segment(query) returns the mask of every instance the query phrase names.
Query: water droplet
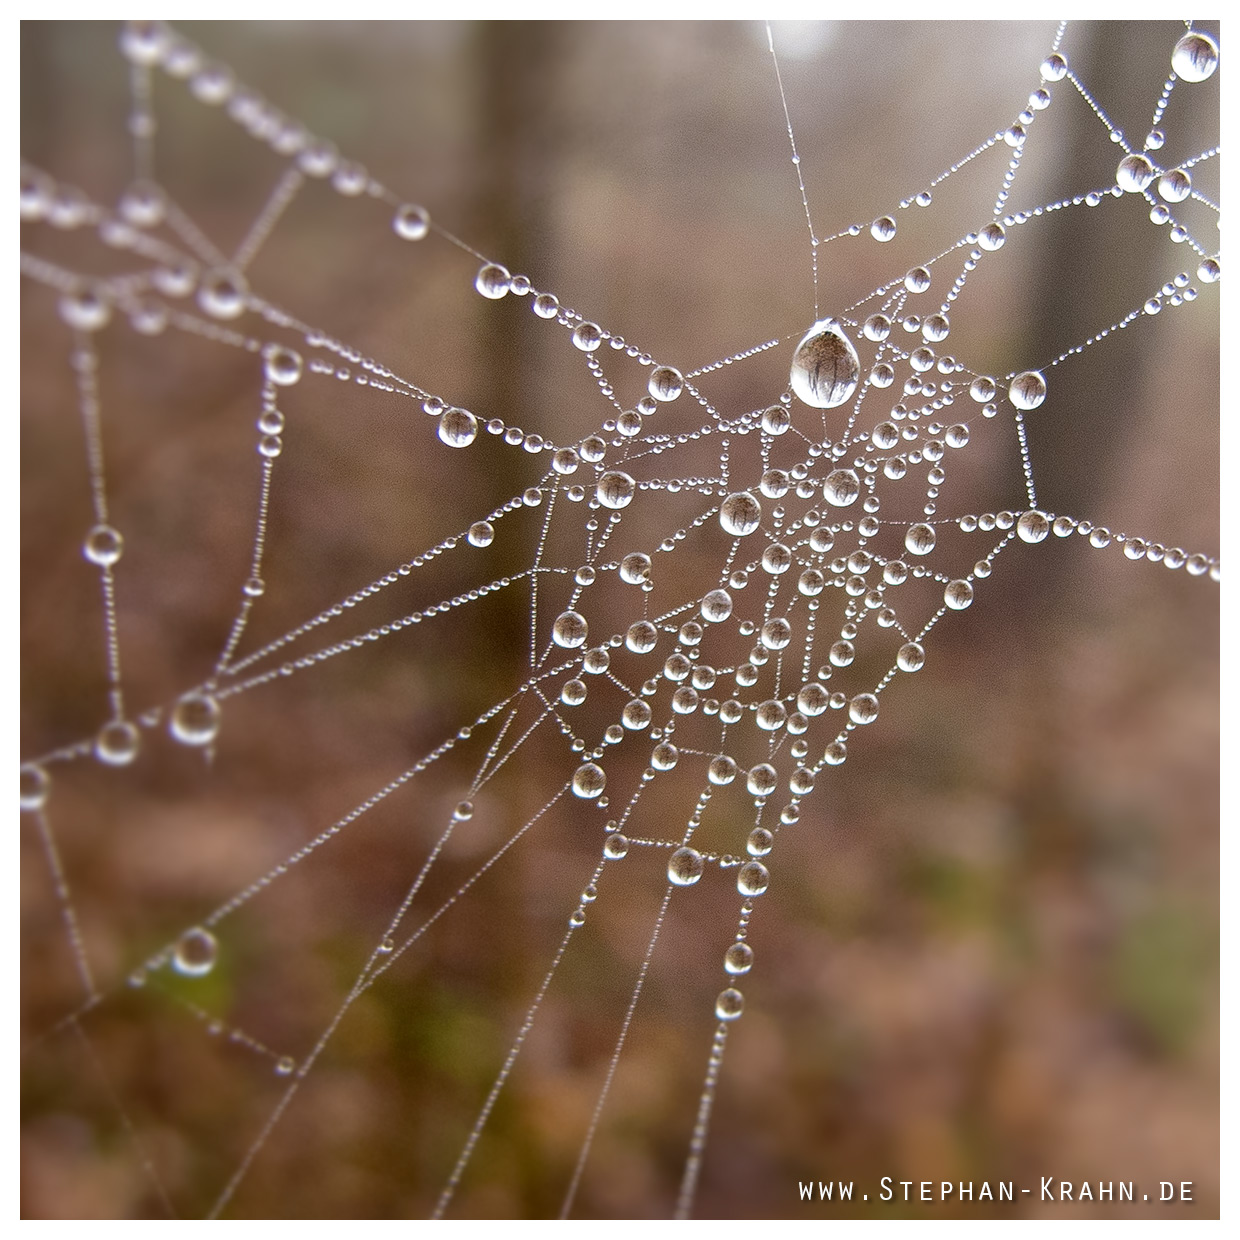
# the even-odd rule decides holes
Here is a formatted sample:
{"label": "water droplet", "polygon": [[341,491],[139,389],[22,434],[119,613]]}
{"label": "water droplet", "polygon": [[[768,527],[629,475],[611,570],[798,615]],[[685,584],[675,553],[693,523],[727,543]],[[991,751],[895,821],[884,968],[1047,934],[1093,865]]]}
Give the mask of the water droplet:
{"label": "water droplet", "polygon": [[765,893],[769,886],[770,876],[766,866],[756,861],[751,861],[742,866],[738,872],[736,885],[739,893],[745,896],[753,897]]}
{"label": "water droplet", "polygon": [[651,765],[655,770],[662,771],[672,770],[677,764],[679,759],[679,751],[677,747],[667,742],[662,742],[653,749],[651,756]]}
{"label": "water droplet", "polygon": [[902,645],[897,655],[897,664],[900,670],[907,672],[916,672],[924,666],[925,656],[924,648],[918,642],[909,642]]}
{"label": "water droplet", "polygon": [[768,763],[764,763],[754,766],[747,774],[747,788],[752,795],[762,797],[768,796],[775,791],[778,784],[778,776],[774,767]]}
{"label": "water droplet", "polygon": [[945,588],[944,600],[947,607],[954,610],[963,610],[970,606],[973,600],[973,587],[968,581],[961,579],[951,581]]}
{"label": "water droplet", "polygon": [[684,385],[683,377],[679,371],[672,367],[662,366],[654,369],[651,374],[648,383],[648,390],[655,399],[662,402],[674,401],[682,392]]}
{"label": "water droplet", "polygon": [[604,856],[610,859],[621,859],[627,855],[629,848],[629,839],[621,833],[613,833],[607,836],[604,846]]}
{"label": "water droplet", "polygon": [[118,766],[128,765],[136,758],[140,745],[140,730],[130,721],[114,720],[105,725],[97,735],[94,745],[94,752],[97,759],[107,765]]}
{"label": "water droplet", "polygon": [[488,263],[479,270],[475,279],[475,289],[483,296],[489,299],[498,300],[507,295],[511,287],[511,275],[506,268],[498,264]]}
{"label": "water droplet", "polygon": [[1030,510],[1021,514],[1016,523],[1016,531],[1020,539],[1027,543],[1039,543],[1047,537],[1050,531],[1050,521],[1044,513],[1036,510]]}
{"label": "water droplet", "polygon": [[1006,238],[1004,226],[996,221],[985,226],[978,234],[978,245],[982,250],[992,252],[996,251],[1004,245]]}
{"label": "water droplet", "polygon": [[123,550],[123,539],[119,532],[110,526],[101,524],[93,527],[88,533],[83,545],[83,553],[86,559],[100,566],[109,566],[115,564],[121,557]]}
{"label": "water droplet", "polygon": [[1206,258],[1199,265],[1197,271],[1198,278],[1205,283],[1213,283],[1219,281],[1221,270],[1219,262],[1213,258]]}
{"label": "water droplet", "polygon": [[984,404],[993,399],[996,389],[995,381],[988,376],[979,376],[971,382],[969,390],[970,397],[978,403]]}
{"label": "water droplet", "polygon": [[602,341],[602,333],[598,325],[591,322],[585,322],[578,325],[572,335],[572,343],[579,349],[586,352],[592,352],[598,349]]}
{"label": "water droplet", "polygon": [[896,220],[889,216],[881,216],[874,220],[870,227],[871,234],[876,241],[883,242],[889,241],[895,237],[897,230]]}
{"label": "water droplet", "polygon": [[234,90],[234,81],[231,71],[222,64],[211,63],[204,66],[191,79],[191,91],[198,100],[212,106],[218,106],[227,100]]}
{"label": "water droplet", "polygon": [[220,724],[220,708],[215,699],[205,693],[191,692],[181,697],[174,706],[170,722],[170,734],[181,743],[194,746],[208,745],[216,739]]}
{"label": "water droplet", "polygon": [[560,695],[561,701],[568,706],[579,706],[586,700],[587,692],[587,687],[583,681],[576,679],[565,682]]}
{"label": "water droplet", "polygon": [[275,385],[288,386],[298,382],[303,373],[303,360],[300,354],[292,350],[277,346],[271,346],[264,352],[264,366],[267,379]]}
{"label": "water droplet", "polygon": [[166,329],[169,318],[168,308],[162,303],[152,298],[142,298],[135,303],[130,311],[130,324],[138,333],[149,336],[159,335]]}
{"label": "water droplet", "polygon": [[427,211],[422,207],[412,204],[404,204],[398,208],[393,220],[393,227],[398,236],[405,240],[416,241],[423,239],[428,234],[430,220]]}
{"label": "water droplet", "polygon": [[762,827],[755,827],[748,836],[746,846],[747,852],[754,857],[761,857],[769,854],[773,847],[774,837],[772,832]]}
{"label": "water droplet", "polygon": [[1125,156],[1119,163],[1116,174],[1116,183],[1124,192],[1137,193],[1144,191],[1154,181],[1155,173],[1153,163],[1143,154],[1135,153]]}
{"label": "water droplet", "polygon": [[806,569],[798,579],[798,592],[807,597],[815,597],[821,593],[825,586],[825,579],[822,573],[816,569]]}
{"label": "water droplet", "polygon": [[467,535],[467,540],[472,546],[481,548],[488,546],[493,542],[495,535],[494,527],[488,521],[479,521],[470,526]]}
{"label": "water droplet", "polygon": [[45,218],[51,209],[55,194],[55,186],[53,181],[41,172],[23,167],[21,171],[20,200],[20,211],[22,220],[32,220]]}
{"label": "water droplet", "polygon": [[1067,74],[1067,62],[1064,56],[1057,52],[1053,52],[1045,58],[1040,67],[1040,72],[1043,80],[1053,82],[1061,80]]}
{"label": "water droplet", "polygon": [[444,411],[439,420],[438,427],[438,436],[443,443],[455,448],[465,447],[473,443],[477,435],[478,425],[476,417],[470,412],[464,409],[453,407]]}
{"label": "water droplet", "polygon": [[802,402],[814,408],[834,408],[846,402],[856,389],[860,374],[860,364],[855,348],[834,319],[820,320],[804,336],[794,352],[790,375],[791,388]]}
{"label": "water droplet", "polygon": [[760,478],[759,489],[766,498],[779,498],[786,494],[790,487],[789,476],[783,469],[767,469]]}
{"label": "water droplet", "polygon": [[824,713],[828,705],[828,693],[819,683],[811,682],[803,687],[797,696],[797,708],[799,712],[807,716],[815,717]]}
{"label": "water droplet", "polygon": [[628,584],[635,585],[640,585],[649,579],[652,563],[650,557],[644,553],[634,552],[623,557],[619,567],[619,574],[622,580]]}
{"label": "water droplet", "polygon": [[698,882],[704,872],[705,864],[700,854],[695,850],[687,846],[676,849],[670,856],[667,869],[668,877],[673,884],[679,886],[689,886]]}
{"label": "water droplet", "polygon": [[548,293],[541,293],[536,296],[531,305],[534,314],[543,319],[554,319],[559,311],[559,301],[555,295]]}
{"label": "water droplet", "polygon": [[172,964],[176,972],[188,977],[200,977],[209,973],[215,965],[218,954],[218,945],[214,935],[199,926],[185,932],[178,941],[173,956]]}
{"label": "water droplet", "polygon": [[583,661],[584,670],[590,674],[601,674],[606,672],[610,665],[610,653],[605,647],[598,647],[586,652]]}
{"label": "water droplet", "polygon": [[777,436],[782,435],[788,430],[791,424],[791,415],[788,409],[782,405],[775,405],[764,410],[761,417],[761,427],[766,433]]}
{"label": "water droplet", "polygon": [[757,725],[760,729],[770,732],[775,731],[783,726],[787,718],[787,711],[783,703],[774,699],[763,702],[758,706],[755,717]]}
{"label": "water droplet", "polygon": [[36,764],[28,763],[20,767],[20,808],[24,811],[33,811],[42,809],[46,804],[50,788],[50,780],[44,768]]}
{"label": "water droplet", "polygon": [[632,438],[641,433],[642,427],[642,419],[641,414],[634,410],[630,410],[621,413],[616,423],[618,433],[624,436]]}
{"label": "water droplet", "polygon": [[1009,386],[1009,399],[1016,408],[1023,411],[1030,411],[1040,406],[1046,398],[1047,388],[1044,376],[1038,371],[1026,371],[1018,374],[1013,378]]}
{"label": "water droplet", "polygon": [[1172,169],[1162,175],[1159,179],[1157,187],[1159,196],[1168,202],[1177,203],[1184,201],[1191,192],[1192,184],[1190,175],[1186,171],[1179,169]]}
{"label": "water droplet", "polygon": [[891,320],[885,314],[878,313],[870,315],[865,321],[862,330],[866,339],[876,343],[882,342],[888,338],[891,328]]}
{"label": "water droplet", "polygon": [[188,295],[193,289],[197,280],[197,270],[188,263],[174,263],[168,265],[157,267],[152,274],[152,282],[159,291],[170,297],[183,297]]}
{"label": "water droplet", "polygon": [[642,654],[650,652],[656,645],[658,633],[656,626],[648,621],[639,621],[631,625],[626,632],[625,645],[632,652]]}
{"label": "water droplet", "polygon": [[169,30],[163,22],[147,21],[126,21],[119,37],[119,45],[123,55],[134,64],[151,66],[159,62],[169,44]]}
{"label": "water droplet", "polygon": [[63,321],[77,330],[89,332],[99,330],[107,324],[111,315],[110,303],[96,289],[83,289],[60,299],[58,307],[60,315]]}
{"label": "water droplet", "polygon": [[292,1075],[296,1068],[296,1063],[292,1056],[283,1056],[278,1058],[274,1066],[274,1070],[277,1075],[286,1077]]}
{"label": "water droplet", "polygon": [[718,755],[712,759],[708,767],[708,778],[711,783],[718,786],[726,786],[733,782],[738,772],[738,766],[734,759],[726,755]]}
{"label": "water droplet", "polygon": [[576,796],[585,799],[595,799],[599,797],[606,785],[606,775],[603,769],[595,763],[587,763],[580,766],[575,772],[572,778],[572,790]]}
{"label": "water droplet", "polygon": [[566,610],[557,617],[553,625],[552,637],[555,644],[563,648],[572,649],[584,645],[587,635],[587,621],[578,611]]}
{"label": "water droplet", "polygon": [[730,1021],[737,1019],[742,1015],[744,1006],[744,998],[742,993],[734,988],[728,988],[721,992],[716,1000],[715,1013],[719,1020]]}
{"label": "water droplet", "polygon": [[926,317],[922,324],[922,332],[923,338],[932,343],[937,343],[945,339],[950,334],[950,322],[946,316],[941,313],[937,313]]}
{"label": "water droplet", "polygon": [[851,506],[859,496],[861,488],[860,481],[855,471],[851,469],[838,469],[831,472],[825,480],[824,489],[824,497],[832,506],[842,507]]}
{"label": "water droplet", "polygon": [[724,967],[727,972],[734,975],[741,975],[749,972],[753,965],[754,955],[752,948],[745,942],[738,941],[729,946],[724,956]]}
{"label": "water droplet", "polygon": [[906,549],[914,555],[923,556],[934,550],[936,543],[936,532],[933,526],[923,523],[911,525],[906,533],[904,541]]}
{"label": "water droplet", "polygon": [[675,653],[668,658],[664,665],[663,674],[666,679],[676,683],[682,682],[687,678],[692,667],[690,660],[684,655],[680,653]]}
{"label": "water droplet", "polygon": [[166,203],[163,194],[158,186],[150,182],[137,181],[126,190],[119,203],[119,212],[125,221],[136,228],[154,228],[164,219]]}
{"label": "water droplet", "polygon": [[930,273],[927,268],[919,266],[912,269],[905,275],[904,282],[905,288],[911,293],[922,293],[930,287],[931,281]]}
{"label": "water droplet", "polygon": [[896,446],[900,437],[898,428],[891,421],[885,421],[878,424],[871,433],[871,441],[875,447],[881,450],[888,450]]}
{"label": "water droplet", "polygon": [[827,745],[824,752],[824,762],[829,765],[836,766],[843,764],[847,757],[847,747],[845,742],[837,740]]}
{"label": "water droplet", "polygon": [[215,269],[204,274],[198,292],[198,303],[205,313],[217,319],[228,320],[240,316],[246,307],[248,291],[245,281],[236,273],[223,269]]}
{"label": "water droplet", "polygon": [[616,510],[624,508],[630,504],[636,491],[636,483],[629,474],[619,471],[612,471],[603,474],[597,484],[596,493],[598,501],[606,508]]}
{"label": "water droplet", "polygon": [[852,722],[859,725],[866,725],[873,722],[878,717],[879,703],[877,698],[874,694],[864,693],[853,697],[848,704],[848,713]]}
{"label": "water droplet", "polygon": [[639,699],[631,699],[622,710],[621,721],[625,728],[634,731],[643,730],[649,725],[652,715],[651,707],[645,702]]}
{"label": "water droplet", "polygon": [[736,536],[745,536],[757,530],[761,522],[762,510],[758,501],[749,491],[732,493],[724,500],[720,510],[720,525],[726,533]]}
{"label": "water droplet", "polygon": [[1174,46],[1171,59],[1172,68],[1181,80],[1193,83],[1204,81],[1214,73],[1218,65],[1219,55],[1218,45],[1209,33],[1202,31],[1190,31],[1180,38]]}
{"label": "water droplet", "polygon": [[760,636],[761,645],[769,650],[781,650],[787,647],[792,637],[792,627],[789,621],[782,617],[776,617],[764,623]]}

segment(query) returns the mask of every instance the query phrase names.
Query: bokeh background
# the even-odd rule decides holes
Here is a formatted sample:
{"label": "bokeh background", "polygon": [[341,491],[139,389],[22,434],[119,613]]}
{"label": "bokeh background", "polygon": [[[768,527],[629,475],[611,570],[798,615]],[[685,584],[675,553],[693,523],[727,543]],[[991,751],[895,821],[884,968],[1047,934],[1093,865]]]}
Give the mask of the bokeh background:
{"label": "bokeh background", "polygon": [[[704,1218],[1218,1214],[1218,586],[1072,538],[1006,551],[972,608],[936,628],[925,669],[884,694],[882,715],[784,834],[751,939],[759,958],[729,1045],[694,1213]],[[235,701],[210,764],[151,730],[133,767],[55,766],[49,813],[93,968],[109,996],[80,1026],[54,1031],[82,999],[36,831],[22,822],[22,1212],[29,1217],[156,1217],[167,1211],[135,1151],[135,1134],[177,1214],[207,1212],[284,1087],[267,1058],[229,1037],[232,1029],[298,1058],[312,1047],[469,780],[468,755],[447,759],[221,928],[221,962],[207,979],[125,987],[129,970],[520,682],[527,620],[522,600],[503,595]],[[208,23],[183,28],[210,56],[457,234],[599,323],[688,370],[810,322],[809,243],[761,24],[601,23]],[[228,1209],[261,1217],[421,1217],[431,1209],[598,855],[599,829],[573,808],[531,832],[352,1010]],[[117,592],[127,697],[138,710],[166,703],[210,673],[246,576],[257,489],[255,359],[188,336],[141,337],[114,322],[99,339],[110,503],[127,543]],[[517,298],[489,304],[472,292],[475,262],[435,235],[413,247],[392,235],[388,206],[306,186],[250,269],[251,285],[270,300],[479,414],[571,443],[608,416],[578,357]],[[777,24],[774,32],[812,213],[821,237],[890,211],[1017,115],[1055,31],[1048,23]],[[544,466],[487,441],[453,455],[407,403],[305,380],[287,399],[293,431],[277,468],[266,583],[251,638],[275,637],[535,482]],[[1218,286],[1202,286],[1197,304],[1142,320],[1062,367],[1029,432],[1043,506],[1194,551],[1218,552]],[[22,282],[22,759],[92,735],[107,716],[97,579],[78,549],[92,518],[66,330],[49,289]],[[663,888],[660,863],[618,870],[565,961],[462,1184],[452,1213],[494,1217],[555,1215],[569,1180]],[[665,927],[575,1207],[580,1216],[657,1217],[671,1212],[697,1107],[735,902],[702,884]],[[991,374],[1044,361],[1118,319],[1194,259],[1130,196],[1019,229],[953,315],[952,351]],[[108,206],[132,180],[126,71],[111,23],[22,23],[21,156]],[[158,180],[225,253],[236,247],[282,171],[277,156],[157,74]],[[841,308],[986,220],[1001,171],[998,157],[939,186],[931,208],[902,211],[894,243],[842,240],[821,251],[822,309]],[[1109,115],[1140,146],[1182,25],[1130,22],[1071,25],[1063,49]],[[982,1206],[798,1202],[797,1180],[858,1180],[858,1190],[894,1179],[1137,1181],[1137,1203]],[[1112,182],[1117,151],[1066,81],[1034,126],[1011,207],[1030,207]],[[445,855],[425,906],[448,894],[560,787],[568,757],[558,735],[529,741]],[[1173,93],[1165,155],[1182,159],[1218,141],[1218,75]],[[707,394],[734,413],[770,403],[786,383],[786,349],[728,369]],[[22,247],[78,271],[132,270],[93,237],[26,224]],[[939,511],[1019,506],[1015,453],[992,452]],[[348,631],[462,589],[460,561],[448,557]],[[1194,1182],[1193,1205],[1142,1204],[1159,1180]],[[488,574],[528,567],[529,547],[499,539]],[[1182,216],[1212,248],[1214,218],[1189,202]],[[1217,201],[1217,160],[1193,174]],[[660,537],[684,521],[653,514]]]}

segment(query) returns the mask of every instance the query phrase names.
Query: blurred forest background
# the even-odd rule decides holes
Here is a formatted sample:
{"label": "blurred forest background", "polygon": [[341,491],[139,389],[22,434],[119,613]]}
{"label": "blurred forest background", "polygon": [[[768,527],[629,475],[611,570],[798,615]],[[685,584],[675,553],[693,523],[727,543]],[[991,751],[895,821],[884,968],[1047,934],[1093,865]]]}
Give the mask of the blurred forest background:
{"label": "blurred forest background", "polygon": [[[754,918],[746,1014],[732,1029],[695,1209],[697,1217],[1216,1215],[1219,1190],[1218,586],[1074,537],[1006,551],[971,609],[937,626],[924,669],[884,693],[883,713],[780,837],[771,889]],[[217,1034],[176,999],[299,1059],[325,1026],[470,778],[469,757],[450,757],[220,928],[221,962],[207,979],[124,987],[131,968],[520,683],[528,622],[521,600],[502,595],[235,700],[210,764],[153,730],[132,767],[55,766],[49,812],[92,966],[110,996],[74,1032],[47,1033],[82,998],[36,831],[22,822],[22,1213],[29,1217],[159,1216],[165,1210],[134,1153],[131,1125],[179,1214],[207,1211],[285,1087],[267,1059]],[[300,23],[187,24],[182,31],[254,89],[485,254],[685,371],[811,323],[809,243],[762,24]],[[429,1213],[599,854],[600,831],[561,806],[353,1008],[228,1209],[265,1217],[397,1217]],[[987,220],[1007,153],[992,152],[937,189],[931,208],[894,208],[1018,114],[1055,34],[1049,23],[777,24],[774,35],[818,235],[892,212],[901,230],[890,245],[843,238],[819,253],[822,311],[838,310]],[[184,334],[142,338],[115,321],[98,338],[110,504],[127,544],[116,587],[127,696],[137,710],[166,703],[210,673],[246,577],[258,479],[256,358]],[[488,303],[472,290],[475,262],[434,234],[414,246],[393,236],[389,206],[307,183],[248,272],[255,291],[458,404],[567,444],[608,415],[578,356],[518,298]],[[264,595],[247,642],[275,637],[536,482],[546,464],[486,441],[453,455],[412,404],[306,379],[284,399],[292,429],[276,472]],[[1054,370],[1051,400],[1028,421],[1042,507],[1196,551],[1218,553],[1218,287],[1137,324]],[[94,734],[107,716],[97,574],[79,552],[92,516],[66,329],[51,290],[23,280],[21,349],[22,759]],[[558,1212],[663,890],[659,858],[616,873],[576,938],[463,1181],[452,1214],[507,1218]],[[578,1215],[640,1217],[671,1212],[701,1088],[734,904],[703,895],[674,903],[576,1202]],[[953,316],[952,353],[990,374],[1042,363],[1124,315],[1195,258],[1132,196],[1034,221],[970,285]],[[127,71],[112,23],[22,23],[21,156],[108,206],[132,180]],[[281,173],[279,157],[157,72],[157,179],[226,254],[238,245]],[[943,1180],[1194,1181],[1192,1206],[1040,1204],[800,1203],[797,1180]],[[1139,148],[1182,24],[1129,22],[1070,26],[1063,50],[1103,107]],[[1032,128],[1012,210],[1113,183],[1118,151],[1066,80]],[[446,855],[424,908],[449,893],[561,785],[567,756],[558,737],[531,740]],[[1183,159],[1218,141],[1218,76],[1173,92],[1164,155]],[[778,349],[702,382],[717,407],[736,412],[769,404],[786,384],[789,350]],[[940,514],[1022,505],[1016,451],[944,492]],[[127,270],[95,237],[23,224],[22,247],[77,271]],[[447,556],[392,606],[357,618],[348,633],[470,585]],[[485,577],[529,565],[530,550],[497,541]],[[1190,201],[1180,214],[1211,248],[1215,221]],[[1217,201],[1217,160],[1194,170],[1195,184]],[[686,518],[653,514],[664,537]]]}

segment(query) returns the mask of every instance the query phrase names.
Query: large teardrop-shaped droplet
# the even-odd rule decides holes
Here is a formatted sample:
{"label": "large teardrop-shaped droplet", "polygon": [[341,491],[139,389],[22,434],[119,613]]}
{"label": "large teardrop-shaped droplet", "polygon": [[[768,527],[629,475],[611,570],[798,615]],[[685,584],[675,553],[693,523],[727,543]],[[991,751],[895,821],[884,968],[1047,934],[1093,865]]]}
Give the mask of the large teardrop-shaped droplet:
{"label": "large teardrop-shaped droplet", "polygon": [[790,380],[793,391],[802,402],[814,408],[834,408],[846,402],[855,391],[860,373],[859,359],[854,346],[833,319],[818,321],[804,336],[795,350],[791,367]]}

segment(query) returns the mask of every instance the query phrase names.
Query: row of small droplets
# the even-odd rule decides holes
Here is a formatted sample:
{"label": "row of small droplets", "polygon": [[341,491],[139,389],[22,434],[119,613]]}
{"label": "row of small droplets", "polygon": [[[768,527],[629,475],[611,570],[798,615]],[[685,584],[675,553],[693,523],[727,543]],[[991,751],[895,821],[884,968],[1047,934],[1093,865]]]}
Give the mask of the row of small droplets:
{"label": "row of small droplets", "polygon": [[95,740],[94,751],[99,760],[109,765],[125,765],[133,760],[139,744],[139,734],[136,725],[125,718],[116,605],[114,569],[122,554],[124,544],[122,536],[110,523],[101,421],[101,409],[97,380],[98,358],[89,324],[74,326],[71,362],[77,386],[90,481],[94,524],[87,534],[83,546],[84,557],[98,568],[102,598],[103,623],[111,718],[103,727]]}
{"label": "row of small droplets", "polygon": [[[154,954],[130,978],[130,985],[143,986],[151,973],[170,963],[176,972],[189,977],[203,977],[214,968],[220,950],[213,928],[338,834],[453,748],[458,740],[467,739],[473,732],[468,725],[367,799],[215,910],[198,925],[187,930],[175,941]],[[241,1031],[235,1031],[232,1039],[275,1058],[274,1053]],[[289,1075],[296,1066],[291,1057],[279,1056],[276,1063],[277,1074]],[[453,813],[452,823],[472,817],[472,805],[463,801]],[[475,725],[483,723],[504,707],[502,701],[480,716]],[[392,950],[393,944],[387,938],[376,950],[376,956]]]}
{"label": "row of small droplets", "polygon": [[259,501],[249,575],[243,585],[241,604],[206,691],[213,692],[220,677],[228,672],[230,661],[244,633],[252,608],[265,591],[262,569],[272,484],[276,460],[283,450],[284,414],[277,405],[277,389],[297,383],[302,375],[302,359],[296,353],[278,346],[270,346],[264,360],[265,380],[262,391],[262,405],[257,425],[260,435],[258,450],[262,460]]}
{"label": "row of small droplets", "polygon": [[[1188,273],[1182,272],[1165,284],[1140,307],[1130,311],[1121,319],[1096,333],[1083,342],[1069,348],[1052,360],[1046,369],[1057,366],[1069,358],[1082,353],[1089,347],[1102,341],[1112,333],[1124,329],[1142,316],[1155,316],[1166,306],[1176,308],[1194,301],[1198,295],[1198,290],[1191,285]],[[1219,280],[1220,268],[1216,260],[1211,258],[1203,260],[1198,270],[1199,277],[1208,282]]]}
{"label": "row of small droplets", "polygon": [[[122,50],[134,65],[160,66],[173,77],[190,80],[190,90],[202,102],[214,105],[228,104],[228,115],[254,137],[267,142],[281,156],[296,157],[299,170],[312,178],[331,178],[332,186],[345,197],[366,195],[392,202],[397,208],[392,225],[398,236],[416,242],[433,230],[480,259],[478,252],[435,225],[424,208],[403,201],[372,177],[360,165],[341,160],[332,143],[314,137],[297,124],[290,122],[253,92],[238,88],[227,68],[208,63],[198,49],[160,23],[131,23],[121,35]],[[537,315],[573,328],[573,344],[590,353],[605,339],[645,365],[653,365],[652,357],[586,320],[577,312],[561,306],[553,293],[535,293],[527,277],[510,275],[499,263],[485,262],[474,281],[479,292],[490,298],[501,298],[510,291],[522,296],[534,292],[532,307]]]}
{"label": "row of small droplets", "polygon": [[[1121,533],[1113,535],[1107,527],[1064,515],[1043,514],[1050,522],[1050,530],[1056,537],[1065,538],[1075,533],[1087,538],[1091,546],[1097,549],[1105,549],[1113,543],[1121,547],[1127,559],[1160,562],[1170,569],[1184,568],[1192,576],[1208,575],[1216,582],[1221,578],[1219,559],[1200,553],[1188,554],[1180,547],[1167,547],[1159,542]],[[1015,514],[1006,512],[964,515],[956,521],[963,532],[970,533],[976,530],[1011,529],[1016,520]]]}

